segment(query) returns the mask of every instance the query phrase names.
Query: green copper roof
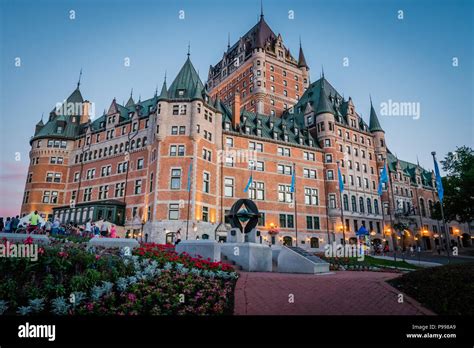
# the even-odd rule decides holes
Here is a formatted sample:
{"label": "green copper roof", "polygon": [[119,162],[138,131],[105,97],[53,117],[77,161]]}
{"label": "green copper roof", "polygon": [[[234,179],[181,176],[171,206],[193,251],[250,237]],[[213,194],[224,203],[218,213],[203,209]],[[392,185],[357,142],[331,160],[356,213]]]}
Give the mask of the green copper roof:
{"label": "green copper roof", "polygon": [[79,89],[79,87],[77,87],[67,99],[67,102],[72,103],[82,103],[84,100],[81,93]]}
{"label": "green copper roof", "polygon": [[387,157],[387,164],[390,172],[397,172],[397,163],[404,174],[410,177],[411,183],[416,184],[416,170],[419,169],[421,181],[423,186],[428,187],[432,187],[431,172],[425,169],[418,165],[399,159],[395,156],[388,150]]}
{"label": "green copper roof", "polygon": [[[315,115],[318,115],[323,113],[327,113],[334,114],[334,110],[326,94],[323,82],[320,89],[319,90],[319,95],[318,102],[316,110]],[[324,81],[324,76],[323,79]]]}
{"label": "green copper roof", "polygon": [[188,58],[171,85],[168,91],[169,98],[174,99],[191,99],[194,95],[196,83],[201,91],[204,87],[188,55]]}
{"label": "green copper roof", "polygon": [[166,83],[166,77],[165,80],[164,80],[160,94],[158,98],[160,100],[165,100],[169,98],[169,96]]}
{"label": "green copper roof", "polygon": [[380,124],[376,113],[371,101],[370,119],[369,124],[369,128],[370,132],[373,132],[380,131],[384,132]]}
{"label": "green copper roof", "polygon": [[135,103],[131,94],[130,97],[125,106],[125,107],[129,107],[134,105]]}

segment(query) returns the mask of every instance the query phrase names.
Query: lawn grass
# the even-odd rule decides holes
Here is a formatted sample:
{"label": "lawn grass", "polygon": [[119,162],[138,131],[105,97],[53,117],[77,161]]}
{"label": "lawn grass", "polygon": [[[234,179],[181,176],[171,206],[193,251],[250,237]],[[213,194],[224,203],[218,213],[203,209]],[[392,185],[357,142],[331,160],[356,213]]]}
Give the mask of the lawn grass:
{"label": "lawn grass", "polygon": [[474,263],[466,263],[462,264],[447,265],[419,270],[405,274],[403,276],[387,281],[393,286],[412,297],[429,309],[440,315],[474,315]]}
{"label": "lawn grass", "polygon": [[364,261],[365,262],[373,266],[377,267],[384,266],[400,268],[413,269],[413,270],[421,268],[420,267],[409,263],[405,261],[398,261],[383,259],[376,258],[369,256],[365,256]]}

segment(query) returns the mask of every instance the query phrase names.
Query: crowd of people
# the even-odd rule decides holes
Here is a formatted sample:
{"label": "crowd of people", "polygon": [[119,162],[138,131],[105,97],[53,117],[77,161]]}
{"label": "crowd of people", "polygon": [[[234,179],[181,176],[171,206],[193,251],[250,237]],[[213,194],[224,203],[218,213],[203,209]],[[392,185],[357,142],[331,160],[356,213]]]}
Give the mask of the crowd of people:
{"label": "crowd of people", "polygon": [[36,210],[29,218],[26,226],[21,226],[20,223],[21,220],[19,216],[6,218],[0,217],[0,231],[8,233],[27,233],[53,235],[70,235],[88,237],[100,236],[113,238],[117,238],[117,229],[115,225],[110,223],[106,220],[104,220],[100,223],[94,222],[89,218],[83,226],[73,222],[63,223],[57,218],[54,219],[50,218],[45,221],[43,225],[41,222],[41,217]]}

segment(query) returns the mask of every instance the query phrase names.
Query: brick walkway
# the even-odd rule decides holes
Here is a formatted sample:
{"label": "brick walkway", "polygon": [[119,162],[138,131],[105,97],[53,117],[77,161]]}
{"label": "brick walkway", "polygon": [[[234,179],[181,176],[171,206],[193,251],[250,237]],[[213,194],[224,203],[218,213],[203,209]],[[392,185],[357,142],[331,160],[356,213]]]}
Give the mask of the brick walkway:
{"label": "brick walkway", "polygon": [[[318,275],[240,272],[240,277],[237,283],[235,294],[235,315],[242,315],[424,315],[434,315],[430,311],[424,308],[414,300],[404,295],[404,303],[398,303],[398,297],[399,291],[384,282],[399,275],[394,273],[341,271],[330,274]],[[290,294],[294,295],[294,302],[289,304]]]}

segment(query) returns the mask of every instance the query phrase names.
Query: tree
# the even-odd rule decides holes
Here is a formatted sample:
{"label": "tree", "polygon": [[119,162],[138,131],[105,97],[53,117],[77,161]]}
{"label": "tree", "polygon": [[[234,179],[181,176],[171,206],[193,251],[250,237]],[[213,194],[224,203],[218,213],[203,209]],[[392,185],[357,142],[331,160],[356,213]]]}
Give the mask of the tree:
{"label": "tree", "polygon": [[[441,163],[444,170],[447,174],[442,180],[444,191],[444,200],[443,198],[445,220],[450,221],[457,221],[461,223],[474,221],[474,151],[469,146],[457,147],[456,152],[449,152]],[[433,218],[441,221],[440,203],[435,203],[433,211]]]}

